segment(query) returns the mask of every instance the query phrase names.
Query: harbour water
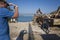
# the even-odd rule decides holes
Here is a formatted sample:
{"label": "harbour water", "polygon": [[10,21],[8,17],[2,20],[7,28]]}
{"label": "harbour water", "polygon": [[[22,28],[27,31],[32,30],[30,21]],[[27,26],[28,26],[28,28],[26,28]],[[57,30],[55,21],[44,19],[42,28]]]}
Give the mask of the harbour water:
{"label": "harbour water", "polygon": [[18,18],[18,22],[28,22],[32,21],[33,17],[34,16],[19,16]]}

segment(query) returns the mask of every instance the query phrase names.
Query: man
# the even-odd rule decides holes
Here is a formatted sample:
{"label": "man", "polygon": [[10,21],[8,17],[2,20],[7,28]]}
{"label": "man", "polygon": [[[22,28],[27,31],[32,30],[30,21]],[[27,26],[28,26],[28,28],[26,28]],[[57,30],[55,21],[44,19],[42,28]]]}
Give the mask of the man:
{"label": "man", "polygon": [[[9,30],[9,26],[8,23],[7,18],[17,18],[18,16],[18,6],[14,4],[10,3],[9,5],[6,1],[3,0],[0,0],[0,40],[10,40]],[[10,10],[6,8],[9,6],[14,6],[14,13],[10,11],[8,11]]]}

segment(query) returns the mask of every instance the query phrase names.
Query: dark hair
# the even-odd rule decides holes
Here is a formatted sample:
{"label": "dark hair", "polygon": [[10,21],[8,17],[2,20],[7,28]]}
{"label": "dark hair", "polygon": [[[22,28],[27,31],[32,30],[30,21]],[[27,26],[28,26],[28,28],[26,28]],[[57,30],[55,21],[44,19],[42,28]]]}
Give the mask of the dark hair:
{"label": "dark hair", "polygon": [[13,11],[10,7],[8,3],[4,0],[0,0],[0,2],[4,2],[6,5],[6,7],[4,7],[11,11]]}
{"label": "dark hair", "polygon": [[4,0],[0,0],[0,2],[3,2],[7,4],[8,7],[10,5]]}

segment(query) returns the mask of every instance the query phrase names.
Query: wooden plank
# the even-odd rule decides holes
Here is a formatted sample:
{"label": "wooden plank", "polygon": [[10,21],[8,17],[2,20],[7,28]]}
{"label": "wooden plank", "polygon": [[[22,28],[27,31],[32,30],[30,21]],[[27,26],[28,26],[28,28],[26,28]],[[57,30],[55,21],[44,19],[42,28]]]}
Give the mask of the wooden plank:
{"label": "wooden plank", "polygon": [[53,25],[60,25],[60,19],[54,19]]}

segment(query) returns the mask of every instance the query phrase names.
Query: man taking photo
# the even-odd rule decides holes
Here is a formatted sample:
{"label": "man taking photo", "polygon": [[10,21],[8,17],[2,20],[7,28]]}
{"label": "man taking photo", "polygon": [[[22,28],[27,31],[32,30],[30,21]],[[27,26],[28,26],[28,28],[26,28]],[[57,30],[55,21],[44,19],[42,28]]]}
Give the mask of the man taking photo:
{"label": "man taking photo", "polygon": [[[8,3],[5,1],[4,0],[0,0],[0,40],[10,40],[9,30],[9,26],[8,23],[7,18],[17,18],[18,16],[18,6],[14,4],[10,3]],[[9,6],[14,6],[14,12],[12,12],[8,9],[6,8]]]}

